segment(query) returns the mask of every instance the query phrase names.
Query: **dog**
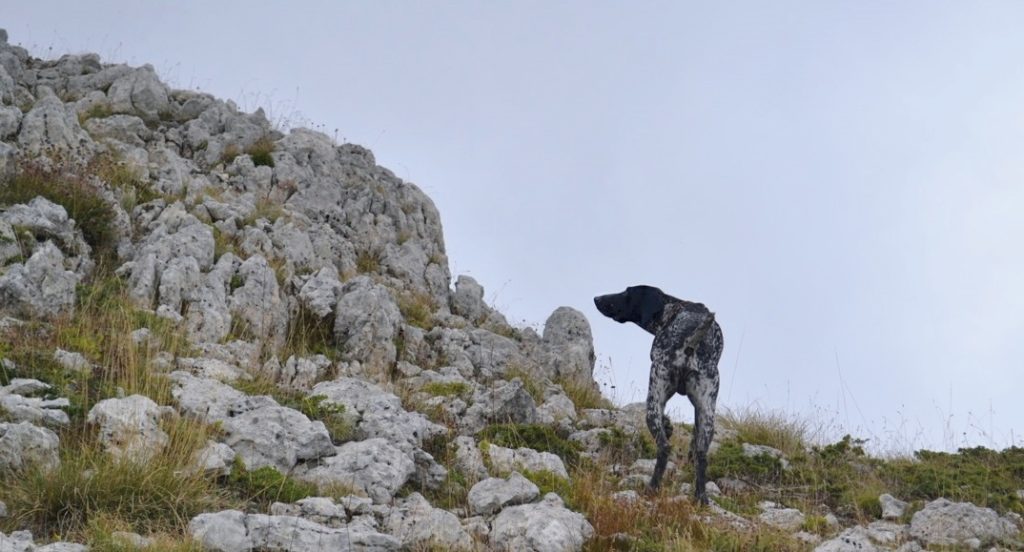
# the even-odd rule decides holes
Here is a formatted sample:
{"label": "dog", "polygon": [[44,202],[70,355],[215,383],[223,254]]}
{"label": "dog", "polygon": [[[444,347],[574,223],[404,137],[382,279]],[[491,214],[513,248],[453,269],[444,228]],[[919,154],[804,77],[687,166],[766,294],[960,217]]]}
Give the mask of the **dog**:
{"label": "dog", "polygon": [[654,336],[651,357],[652,363],[646,407],[646,423],[657,444],[657,461],[649,485],[651,492],[659,489],[671,449],[669,442],[672,432],[671,422],[664,412],[667,401],[676,393],[687,396],[695,409],[695,424],[689,454],[696,470],[695,497],[702,504],[708,504],[706,489],[707,455],[714,433],[715,410],[719,386],[718,364],[723,348],[723,334],[714,314],[703,304],[682,300],[666,294],[656,287],[642,285],[629,287],[624,292],[594,297],[595,305],[602,314],[620,323],[633,322]]}

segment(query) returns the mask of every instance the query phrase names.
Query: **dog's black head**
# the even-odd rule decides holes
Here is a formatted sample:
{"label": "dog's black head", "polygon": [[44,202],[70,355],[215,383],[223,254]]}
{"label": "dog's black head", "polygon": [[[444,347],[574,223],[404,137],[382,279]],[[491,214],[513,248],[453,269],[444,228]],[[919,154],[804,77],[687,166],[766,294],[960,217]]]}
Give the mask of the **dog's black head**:
{"label": "dog's black head", "polygon": [[602,314],[620,323],[633,322],[645,329],[649,329],[652,324],[660,319],[669,297],[656,287],[642,285],[628,287],[624,292],[599,296],[594,298],[595,305]]}

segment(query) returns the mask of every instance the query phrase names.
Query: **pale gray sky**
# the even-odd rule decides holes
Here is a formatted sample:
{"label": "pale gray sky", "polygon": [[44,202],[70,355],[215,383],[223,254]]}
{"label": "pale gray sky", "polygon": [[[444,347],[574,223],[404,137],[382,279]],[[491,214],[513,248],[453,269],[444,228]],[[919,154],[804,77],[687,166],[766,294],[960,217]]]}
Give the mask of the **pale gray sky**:
{"label": "pale gray sky", "polygon": [[[715,309],[725,332],[721,405],[786,410],[839,437],[845,430],[869,438],[876,451],[1024,443],[1024,247],[1024,2],[859,1],[855,2],[354,2],[38,1],[5,4],[0,25],[38,57],[95,50],[108,61],[151,64],[176,88],[199,88],[287,122],[312,124],[329,134],[371,147],[380,163],[426,190],[441,210],[453,272],[471,274],[487,288],[489,298],[513,319],[539,325],[560,304],[585,311],[594,329],[601,381],[615,385],[616,401],[640,400],[645,395],[650,339],[643,331],[601,318],[590,298],[640,282]],[[685,400],[676,400],[679,418],[693,417]]]}

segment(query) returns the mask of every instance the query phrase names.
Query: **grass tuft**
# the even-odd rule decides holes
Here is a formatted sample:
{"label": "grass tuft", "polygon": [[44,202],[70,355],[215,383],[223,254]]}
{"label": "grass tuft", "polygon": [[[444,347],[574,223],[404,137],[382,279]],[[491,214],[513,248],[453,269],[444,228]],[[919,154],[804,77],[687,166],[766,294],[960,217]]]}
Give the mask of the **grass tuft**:
{"label": "grass tuft", "polygon": [[228,478],[228,488],[238,495],[264,509],[274,502],[295,502],[304,498],[319,495],[317,485],[296,480],[281,473],[272,467],[267,466],[254,470],[247,470],[241,460],[236,458],[231,473]]}
{"label": "grass tuft", "polygon": [[398,295],[397,304],[406,322],[411,325],[428,331],[435,326],[433,313],[436,308],[436,304],[431,296],[425,292],[413,291],[407,291]]}
{"label": "grass tuft", "polygon": [[264,166],[275,167],[272,153],[275,149],[275,143],[267,135],[259,139],[247,148],[245,151],[251,158],[255,166]]}
{"label": "grass tuft", "polygon": [[165,450],[144,464],[115,458],[103,451],[95,440],[86,433],[66,434],[62,440],[61,465],[50,472],[36,467],[17,477],[7,476],[0,488],[0,497],[8,506],[11,517],[2,521],[7,530],[28,528],[37,534],[83,535],[94,521],[106,518],[125,520],[133,531],[142,533],[159,532],[181,533],[192,517],[202,512],[229,506],[230,502],[211,477],[189,471],[193,453],[205,442],[208,435],[206,427],[196,422],[184,420],[165,426],[171,440]]}
{"label": "grass tuft", "polygon": [[357,272],[362,274],[371,273],[375,273],[380,270],[381,262],[381,257],[379,253],[366,250],[358,252],[356,260],[356,266]]}

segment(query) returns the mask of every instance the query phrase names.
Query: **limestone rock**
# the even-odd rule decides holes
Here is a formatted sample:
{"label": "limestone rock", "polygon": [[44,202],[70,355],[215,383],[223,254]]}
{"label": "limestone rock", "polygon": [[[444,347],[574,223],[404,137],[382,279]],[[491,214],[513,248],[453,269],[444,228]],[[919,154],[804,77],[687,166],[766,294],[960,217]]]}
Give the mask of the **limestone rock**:
{"label": "limestone rock", "polygon": [[392,510],[386,521],[387,532],[401,540],[403,548],[410,550],[428,549],[433,547],[445,550],[460,551],[473,551],[473,539],[462,526],[458,517],[447,511],[432,507],[426,499],[418,493],[412,493]]}
{"label": "limestone rock", "polygon": [[789,532],[793,532],[798,530],[803,526],[805,519],[804,514],[798,510],[793,508],[783,508],[774,503],[765,501],[757,505],[762,511],[758,516],[758,520],[762,523]]}
{"label": "limestone rock", "polygon": [[35,465],[47,470],[56,468],[59,464],[58,448],[59,440],[57,434],[50,430],[36,426],[27,422],[18,423],[0,423],[0,472],[9,471],[20,471]]}
{"label": "limestone rock", "polygon": [[350,415],[357,430],[365,438],[385,438],[393,445],[405,451],[419,448],[423,440],[446,433],[446,428],[430,421],[420,413],[406,411],[402,406],[400,398],[376,385],[356,378],[342,377],[334,381],[319,383],[309,392],[309,396],[325,396],[324,404],[343,405],[346,413]]}
{"label": "limestone rock", "polygon": [[880,495],[879,500],[882,510],[882,519],[892,520],[900,518],[904,513],[908,505],[909,504],[896,498],[887,493]]}
{"label": "limestone rock", "polygon": [[309,312],[320,318],[324,318],[333,312],[341,295],[343,287],[339,280],[337,270],[332,266],[322,268],[303,285],[299,293],[299,297],[302,304]]}
{"label": "limestone rock", "polygon": [[195,470],[202,473],[212,473],[223,476],[229,475],[232,469],[232,465],[237,453],[227,445],[210,440],[205,447],[197,451],[193,454],[192,461]]}
{"label": "limestone rock", "polygon": [[336,454],[322,459],[315,465],[307,465],[299,466],[294,473],[295,477],[322,486],[338,485],[347,486],[360,490],[379,504],[387,503],[394,495],[415,473],[415,464],[410,455],[381,438],[373,438],[362,441],[348,442],[336,448]]}
{"label": "limestone rock", "polygon": [[596,357],[594,350],[591,328],[585,316],[577,310],[569,307],[559,307],[549,317],[545,323],[543,338],[543,344],[548,354],[547,361],[547,375],[553,379],[559,378],[572,379],[586,383],[593,382],[593,369]]}
{"label": "limestone rock", "polygon": [[338,528],[328,527],[302,518],[283,515],[248,514],[235,510],[226,510],[221,512],[200,514],[190,521],[188,530],[195,540],[199,541],[205,550],[216,552],[247,552],[251,550],[287,550],[297,552],[325,552],[330,551],[349,552],[395,552],[402,546],[396,538],[362,527]]}
{"label": "limestone rock", "polygon": [[17,143],[22,152],[31,156],[37,156],[49,151],[64,152],[77,156],[87,157],[96,146],[88,134],[81,128],[74,110],[65,106],[52,90],[44,87],[39,99],[22,119]]}
{"label": "limestone rock", "polygon": [[336,342],[342,351],[343,360],[356,360],[377,370],[383,370],[392,366],[397,360],[397,352],[394,341],[398,336],[404,320],[397,305],[386,288],[373,282],[369,277],[358,277],[345,284],[341,291],[341,297],[337,305],[334,330]]}
{"label": "limestone rock", "polygon": [[159,81],[152,66],[146,66],[135,69],[114,81],[111,85],[108,94],[111,109],[116,113],[136,114],[146,120],[155,121],[159,120],[161,113],[169,110],[168,88]]}
{"label": "limestone rock", "polygon": [[312,421],[299,411],[290,408],[273,405],[253,409],[228,418],[223,424],[223,430],[228,434],[223,441],[235,451],[248,469],[257,469],[269,465],[287,474],[299,461],[315,460],[335,453],[328,431],[322,421]]}
{"label": "limestone rock", "polygon": [[531,502],[539,496],[539,490],[537,486],[517,472],[512,472],[507,479],[495,478],[485,479],[475,484],[469,492],[468,497],[469,510],[471,515],[492,515],[507,506],[522,504]]}
{"label": "limestone rock", "polygon": [[133,395],[128,397],[106,399],[96,404],[90,411],[87,419],[89,423],[99,426],[99,440],[107,452],[119,458],[124,458],[140,463],[148,462],[152,457],[162,451],[169,441],[168,435],[160,428],[159,419],[167,415],[167,411],[147,397],[140,395]]}
{"label": "limestone rock", "polygon": [[1019,534],[1017,526],[1009,520],[1001,517],[992,509],[979,507],[969,503],[957,503],[941,498],[926,504],[924,508],[913,515],[910,526],[911,536],[927,545],[940,545],[945,546],[962,544],[969,539],[976,538],[985,541],[1013,538]]}
{"label": "limestone rock", "polygon": [[455,291],[451,296],[451,309],[453,313],[463,317],[472,323],[479,321],[484,317],[489,309],[484,302],[484,288],[472,277],[465,275],[459,275],[455,283]]}
{"label": "limestone rock", "polygon": [[594,533],[594,529],[581,514],[573,512],[565,508],[561,499],[553,493],[548,493],[540,503],[514,506],[503,509],[493,521],[490,536],[490,545],[497,550],[514,550],[528,552],[560,552],[581,550],[583,545]]}
{"label": "limestone rock", "polygon": [[535,423],[537,419],[536,403],[523,384],[518,378],[508,382],[500,383],[496,387],[480,391],[474,395],[473,403],[466,412],[464,419],[460,421],[463,431],[471,433],[476,433],[491,423],[519,423],[524,424]]}
{"label": "limestone rock", "polygon": [[50,426],[66,426],[69,422],[69,417],[62,409],[71,405],[67,398],[47,399],[26,396],[51,389],[50,385],[40,381],[32,379],[15,378],[10,381],[8,385],[0,387],[0,410],[10,422],[28,422]]}
{"label": "limestone rock", "polygon": [[455,466],[472,482],[487,478],[488,472],[483,460],[482,455],[473,438],[468,436],[458,436],[455,441],[456,448],[455,457]]}
{"label": "limestone rock", "polygon": [[884,552],[883,549],[875,545],[868,535],[867,530],[862,527],[857,526],[845,530],[835,537],[823,542],[814,549],[814,552]]}
{"label": "limestone rock", "polygon": [[491,444],[488,448],[491,466],[499,473],[506,473],[514,471],[529,471],[533,472],[546,471],[568,480],[568,474],[563,462],[558,456],[549,452],[539,452],[529,448],[510,449]]}
{"label": "limestone rock", "polygon": [[309,391],[317,381],[323,378],[331,368],[332,363],[325,355],[315,355],[311,357],[297,357],[293,355],[289,357],[283,365],[269,372],[280,386],[299,391]]}
{"label": "limestone rock", "polygon": [[52,242],[47,241],[36,249],[25,263],[10,265],[0,277],[0,305],[18,314],[30,317],[48,318],[72,310],[75,302],[75,288],[80,278],[74,273],[64,268],[65,257]]}
{"label": "limestone rock", "polygon": [[279,347],[287,336],[288,315],[286,306],[281,296],[276,276],[266,259],[261,256],[253,256],[243,262],[238,269],[237,275],[243,284],[232,292],[228,303],[233,315],[241,320],[252,333],[259,338],[272,340]]}

